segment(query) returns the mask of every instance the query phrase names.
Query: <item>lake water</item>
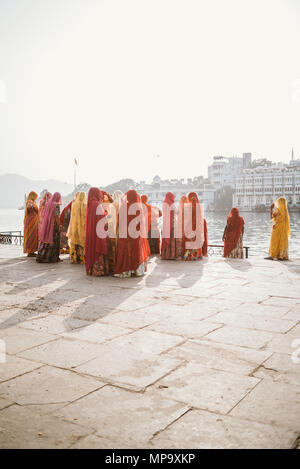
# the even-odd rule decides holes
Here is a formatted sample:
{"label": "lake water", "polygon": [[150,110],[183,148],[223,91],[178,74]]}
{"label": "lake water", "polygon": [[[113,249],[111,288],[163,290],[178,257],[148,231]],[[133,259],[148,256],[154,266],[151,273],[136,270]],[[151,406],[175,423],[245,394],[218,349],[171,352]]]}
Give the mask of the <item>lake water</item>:
{"label": "lake water", "polygon": [[[270,237],[271,223],[268,213],[258,213],[244,212],[242,214],[245,220],[245,224],[244,244],[250,247],[249,255],[266,255],[268,251]],[[0,209],[0,231],[19,230],[23,231],[23,223],[24,211],[13,209]],[[224,228],[226,221],[226,215],[218,213],[207,213],[206,217],[208,224],[209,244],[222,244],[222,237]],[[300,213],[290,213],[291,224],[290,257],[300,257]]]}

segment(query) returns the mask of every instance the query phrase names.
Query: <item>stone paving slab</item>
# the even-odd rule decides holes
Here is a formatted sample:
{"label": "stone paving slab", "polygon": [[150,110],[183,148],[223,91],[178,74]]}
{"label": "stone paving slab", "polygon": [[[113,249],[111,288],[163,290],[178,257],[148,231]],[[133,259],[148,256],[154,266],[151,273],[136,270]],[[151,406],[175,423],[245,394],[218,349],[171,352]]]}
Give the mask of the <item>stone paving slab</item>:
{"label": "stone paving slab", "polygon": [[117,444],[128,443],[128,445],[145,443],[157,432],[161,429],[166,427],[186,412],[189,408],[184,404],[180,404],[172,400],[164,398],[156,393],[150,392],[139,394],[116,388],[107,386],[59,410],[55,415],[67,421],[71,422],[75,419],[82,426],[96,431],[97,436],[114,440]]}
{"label": "stone paving slab", "polygon": [[299,429],[300,355],[297,346],[300,336],[300,260],[284,263],[270,262],[254,257],[247,260],[226,260],[216,257],[198,263],[166,262],[151,257],[147,274],[144,278],[123,279],[86,277],[83,266],[71,265],[66,255],[63,263],[51,265],[39,265],[34,260],[22,256],[17,247],[0,247],[0,340],[5,342],[7,353],[4,363],[0,363],[0,448],[12,447],[21,448],[138,448],[227,447],[288,448],[296,446]]}
{"label": "stone paving slab", "polygon": [[77,340],[74,340],[61,338],[54,341],[50,342],[20,353],[19,356],[35,361],[42,362],[46,364],[62,368],[74,368],[101,355],[102,350],[100,345]]}
{"label": "stone paving slab", "polygon": [[10,399],[19,405],[39,408],[39,412],[47,413],[78,399],[102,387],[104,384],[91,378],[81,376],[70,371],[47,366],[41,368],[33,371],[1,384],[0,385],[0,395],[6,399]]}
{"label": "stone paving slab", "polygon": [[[250,394],[231,411],[231,415],[244,418],[250,420],[273,425],[273,424],[290,429],[293,429],[300,434],[300,386],[296,386],[289,384],[278,382],[271,382],[268,380],[262,380]],[[293,402],[293,412],[289,411],[291,402]]]}
{"label": "stone paving slab", "polygon": [[162,396],[175,399],[190,406],[214,412],[227,413],[236,405],[259,383],[259,379],[247,376],[239,375],[223,371],[211,369],[203,366],[198,363],[191,362],[186,365],[179,368],[160,381],[156,386]]}
{"label": "stone paving slab", "polygon": [[284,449],[291,448],[297,436],[297,432],[270,425],[255,422],[251,422],[241,419],[218,415],[203,411],[198,410],[194,410],[187,413],[172,425],[151,440],[151,446],[154,448],[163,448],[170,449],[174,448],[207,449],[268,449],[279,448]]}
{"label": "stone paving slab", "polygon": [[[272,354],[272,352],[260,351],[225,344],[213,343],[204,338],[199,340],[190,340],[174,348],[167,352],[168,356],[172,356],[176,358],[184,360],[186,362],[195,362],[212,369],[231,372],[243,375],[248,375],[253,372],[269,358]],[[255,376],[260,376],[255,374]]]}
{"label": "stone paving slab", "polygon": [[0,363],[0,383],[6,381],[11,380],[11,379],[29,372],[42,366],[42,364],[31,361],[12,355],[7,354],[5,363]]}
{"label": "stone paving slab", "polygon": [[74,444],[82,437],[87,435],[87,430],[82,428],[78,425],[61,420],[49,415],[40,415],[24,407],[14,405],[1,411],[0,434],[0,448],[5,449],[50,449],[54,448],[61,449],[68,448]]}

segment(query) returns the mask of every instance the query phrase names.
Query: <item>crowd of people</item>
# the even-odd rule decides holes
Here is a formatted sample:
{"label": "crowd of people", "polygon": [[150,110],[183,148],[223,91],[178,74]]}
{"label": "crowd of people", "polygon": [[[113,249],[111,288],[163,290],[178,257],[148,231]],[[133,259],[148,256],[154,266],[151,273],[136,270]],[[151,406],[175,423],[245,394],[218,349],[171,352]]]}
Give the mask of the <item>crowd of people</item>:
{"label": "crowd of people", "polygon": [[[38,193],[32,192],[28,195],[25,208],[24,227],[24,252],[30,257],[35,257],[38,263],[52,263],[61,261],[60,254],[69,254],[71,263],[84,264],[87,275],[97,276],[112,275],[119,277],[142,276],[147,270],[147,261],[151,255],[160,255],[163,260],[199,261],[208,255],[208,225],[203,215],[202,206],[195,191],[181,197],[178,204],[175,203],[175,195],[169,191],[166,195],[161,209],[148,203],[147,195],[140,196],[135,190],[130,190],[125,194],[118,190],[112,195],[93,186],[89,191],[87,199],[85,192],[78,192],[70,203],[61,212],[62,198],[60,193],[44,193],[38,206]],[[272,228],[269,255],[266,259],[287,260],[290,231],[289,216],[286,199],[281,197],[271,206],[270,213],[273,224]],[[223,257],[243,259],[243,239],[245,223],[237,208],[232,208],[228,216],[223,236],[224,248]],[[161,230],[159,220],[162,216]]]}

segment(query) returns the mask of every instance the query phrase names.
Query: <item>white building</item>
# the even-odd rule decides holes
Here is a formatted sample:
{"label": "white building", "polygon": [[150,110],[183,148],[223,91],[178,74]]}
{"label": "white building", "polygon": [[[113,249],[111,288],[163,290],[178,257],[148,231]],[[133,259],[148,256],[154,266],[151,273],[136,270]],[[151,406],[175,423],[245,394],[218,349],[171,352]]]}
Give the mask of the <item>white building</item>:
{"label": "white building", "polygon": [[147,194],[149,203],[156,204],[161,204],[163,201],[167,192],[172,192],[176,197],[176,202],[179,202],[180,197],[183,195],[187,195],[191,192],[196,192],[198,196],[200,201],[202,201],[203,195],[203,190],[199,189],[195,189],[190,179],[186,182],[184,182],[184,179],[179,179],[163,180],[158,176],[156,176],[151,184],[147,184],[143,181],[141,181],[137,189],[140,194]]}
{"label": "white building", "polygon": [[212,165],[208,166],[208,176],[210,183],[214,186],[216,190],[226,186],[229,186],[235,189],[236,177],[242,173],[244,169],[249,168],[251,165],[252,156],[251,153],[244,153],[242,157],[234,157],[214,156]]}
{"label": "white building", "polygon": [[277,198],[282,196],[286,198],[291,209],[299,210],[300,204],[300,160],[293,160],[288,164],[284,164],[280,163],[276,165],[268,166],[263,166],[252,169],[245,169],[241,175],[236,178],[236,189],[233,201],[233,205],[242,210],[248,211],[257,210],[264,210],[269,208],[272,202],[274,202]]}

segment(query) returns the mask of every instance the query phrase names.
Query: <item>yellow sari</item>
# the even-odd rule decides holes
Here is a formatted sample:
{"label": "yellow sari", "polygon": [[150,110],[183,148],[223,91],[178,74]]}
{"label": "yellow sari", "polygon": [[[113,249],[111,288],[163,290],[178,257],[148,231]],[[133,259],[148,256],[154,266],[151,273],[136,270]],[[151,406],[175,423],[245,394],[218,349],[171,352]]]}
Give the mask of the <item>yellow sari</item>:
{"label": "yellow sari", "polygon": [[270,243],[270,247],[269,252],[271,257],[283,260],[288,260],[288,248],[290,232],[290,222],[287,203],[285,198],[281,197],[275,202],[275,209],[272,213],[272,220],[273,224]]}
{"label": "yellow sari", "polygon": [[84,264],[84,253],[85,231],[86,205],[86,195],[83,191],[76,194],[75,200],[72,205],[71,216],[70,222],[67,234],[69,244],[70,248],[70,255],[71,263],[77,263]]}

